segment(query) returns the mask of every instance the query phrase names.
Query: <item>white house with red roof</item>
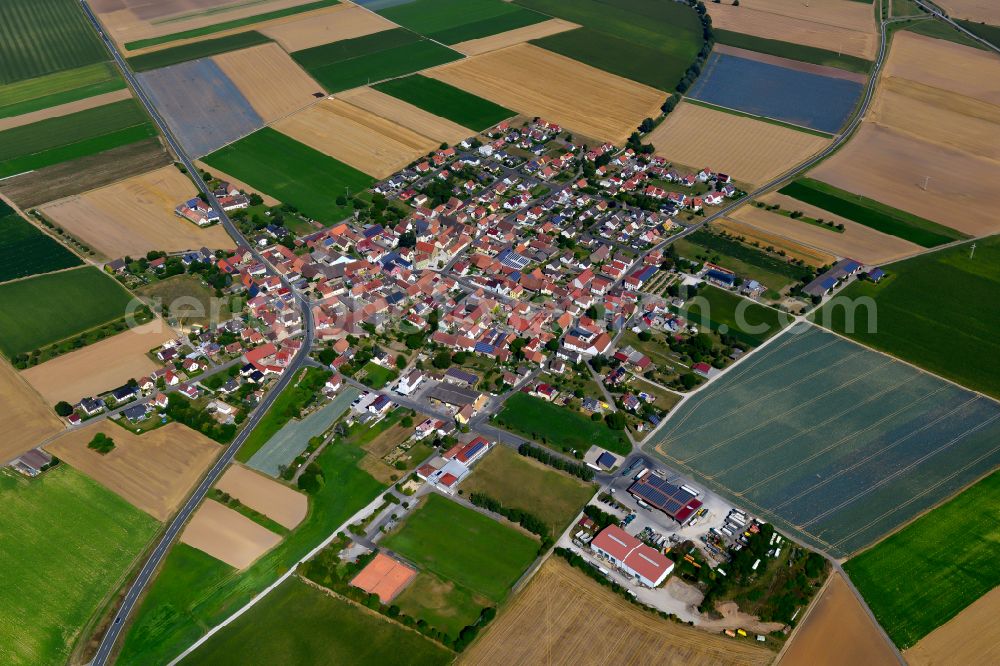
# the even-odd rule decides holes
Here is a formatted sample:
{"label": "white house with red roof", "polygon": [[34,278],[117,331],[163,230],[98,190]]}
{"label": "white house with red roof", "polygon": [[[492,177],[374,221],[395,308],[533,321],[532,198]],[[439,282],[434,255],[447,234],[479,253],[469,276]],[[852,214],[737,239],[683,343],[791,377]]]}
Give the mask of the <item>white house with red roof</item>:
{"label": "white house with red roof", "polygon": [[673,570],[674,562],[653,548],[643,543],[616,525],[611,525],[594,537],[590,544],[590,549],[612,562],[618,568],[648,587],[654,588],[661,584]]}

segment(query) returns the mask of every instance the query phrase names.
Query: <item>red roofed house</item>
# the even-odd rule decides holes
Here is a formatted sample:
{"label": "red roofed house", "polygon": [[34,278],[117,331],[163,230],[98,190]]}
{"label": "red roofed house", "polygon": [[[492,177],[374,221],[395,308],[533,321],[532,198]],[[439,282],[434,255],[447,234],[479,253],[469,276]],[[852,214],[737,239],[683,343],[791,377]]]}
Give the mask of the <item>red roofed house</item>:
{"label": "red roofed house", "polygon": [[617,526],[611,525],[598,534],[590,543],[590,549],[614,563],[620,569],[632,576],[644,585],[653,588],[659,586],[671,572],[675,563],[661,553],[639,541]]}

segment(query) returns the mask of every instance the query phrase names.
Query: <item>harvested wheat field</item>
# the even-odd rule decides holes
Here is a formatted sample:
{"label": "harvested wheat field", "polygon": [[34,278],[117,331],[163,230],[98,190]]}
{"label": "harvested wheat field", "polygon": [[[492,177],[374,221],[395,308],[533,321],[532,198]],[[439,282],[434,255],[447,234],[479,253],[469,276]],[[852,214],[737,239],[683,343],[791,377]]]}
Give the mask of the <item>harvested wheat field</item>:
{"label": "harvested wheat field", "polygon": [[351,585],[371,594],[373,593],[379,596],[380,601],[384,604],[390,603],[413,579],[417,575],[417,571],[402,563],[379,552],[372,561],[351,581]]}
{"label": "harvested wheat field", "polygon": [[636,83],[529,44],[521,44],[450,63],[428,70],[424,74],[493,101],[528,117],[538,116],[561,125],[576,133],[621,145],[644,118],[657,116],[664,97],[661,91]]}
{"label": "harvested wheat field", "polygon": [[181,533],[180,541],[200,550],[237,569],[245,569],[258,558],[281,541],[281,537],[241,514],[214,500],[206,500],[196,511]]}
{"label": "harvested wheat field", "polygon": [[338,41],[359,37],[394,28],[395,24],[373,12],[358,6],[341,4],[319,13],[261,28],[257,31],[277,41],[288,53]]}
{"label": "harvested wheat field", "polygon": [[1000,104],[1000,58],[990,52],[909,32],[900,31],[893,36],[890,52],[883,71],[882,78],[891,77],[903,78],[984,101],[996,105]]}
{"label": "harvested wheat field", "polygon": [[34,123],[43,120],[63,116],[130,98],[132,93],[127,88],[109,92],[24,114],[0,119],[0,131]]}
{"label": "harvested wheat field", "polygon": [[778,664],[782,666],[854,666],[860,664],[867,666],[894,666],[898,663],[892,648],[839,573],[834,573],[787,645]]}
{"label": "harvested wheat field", "polygon": [[469,40],[452,45],[451,48],[466,55],[476,55],[564,32],[580,27],[579,25],[560,19],[554,18],[549,20],[482,38]]}
{"label": "harvested wheat field", "polygon": [[[779,225],[778,229],[772,230],[764,229],[736,219],[723,218],[712,222],[713,227],[744,238],[747,243],[757,242],[763,247],[772,247],[779,251],[784,251],[789,258],[800,259],[807,264],[814,267],[820,267],[835,262],[836,256],[811,246],[790,240],[784,233],[785,229]],[[767,213],[782,220],[788,220],[779,216]]]}
{"label": "harvested wheat field", "polygon": [[994,0],[937,0],[936,4],[944,9],[950,16],[993,25],[1000,25],[1000,5]]}
{"label": "harvested wheat field", "polygon": [[444,142],[453,144],[476,135],[475,131],[441,117],[428,112],[404,101],[368,87],[361,87],[336,94],[336,97],[364,110],[403,126],[417,133],[430,138],[439,143]]}
{"label": "harvested wheat field", "polygon": [[158,318],[95,343],[24,370],[21,374],[47,402],[52,404],[64,400],[73,404],[86,397],[91,397],[122,385],[131,378],[137,379],[150,373],[158,367],[146,353],[179,335],[162,320]]}
{"label": "harvested wheat field", "polygon": [[278,199],[255,188],[242,181],[215,168],[200,160],[195,160],[195,166],[201,170],[207,172],[215,178],[226,181],[243,191],[247,193],[256,193],[261,196],[264,204],[270,207],[282,204]]}
{"label": "harvested wheat field", "polygon": [[800,210],[807,216],[845,225],[844,233],[839,233],[750,206],[741,207],[732,216],[735,220],[759,233],[776,235],[788,240],[812,248],[822,256],[834,256],[842,258],[851,258],[866,264],[878,264],[896,260],[921,252],[923,248],[901,238],[885,234],[819,208],[777,193],[771,193],[761,200],[769,204],[778,203],[785,210]]}
{"label": "harvested wheat field", "polygon": [[322,88],[277,45],[272,43],[222,54],[213,58],[225,75],[229,77],[261,118],[269,123],[295,112],[316,101],[314,93],[323,92]]}
{"label": "harvested wheat field", "polygon": [[439,142],[338,99],[326,99],[273,125],[274,129],[376,178],[383,178],[392,174],[418,157],[438,147]]}
{"label": "harvested wheat field", "polygon": [[63,425],[34,389],[33,390],[5,359],[0,358],[0,422],[4,428],[5,434],[0,440],[0,465],[5,463],[40,444],[47,439],[63,430]]}
{"label": "harvested wheat field", "polygon": [[655,146],[657,153],[683,164],[708,166],[729,174],[737,180],[760,185],[772,179],[826,147],[829,143],[828,139],[773,124],[683,102],[645,139]]}
{"label": "harvested wheat field", "polygon": [[194,196],[196,191],[192,182],[171,165],[78,195],[52,202],[39,208],[44,214],[71,234],[108,257],[139,256],[150,250],[173,251],[195,249],[205,246],[215,249],[233,248],[234,242],[220,225],[202,228],[175,215],[174,208]]}
{"label": "harvested wheat field", "polygon": [[244,505],[270,518],[284,527],[291,529],[295,527],[305,518],[308,508],[308,502],[305,495],[279,482],[250,470],[238,464],[232,464],[215,486],[235,498]]}
{"label": "harvested wheat field", "polygon": [[[193,487],[222,451],[222,447],[205,436],[178,423],[171,423],[140,435],[136,435],[105,420],[94,424],[74,429],[59,437],[45,447],[46,450],[92,478],[158,520],[165,521],[174,513]],[[106,455],[90,449],[87,445],[99,431],[111,437],[116,447]]]}
{"label": "harvested wheat field", "polygon": [[746,0],[735,7],[729,2],[718,4],[706,4],[715,28],[829,50],[873,60],[879,44],[871,5],[850,0],[826,0],[811,3],[798,0]]}
{"label": "harvested wheat field", "polygon": [[542,566],[523,590],[519,592],[481,636],[458,660],[463,664],[592,664],[621,663],[680,664],[690,666],[769,664],[774,653],[750,643],[712,634],[662,619],[642,610],[573,568],[557,556],[552,556]]}
{"label": "harvested wheat field", "polygon": [[907,663],[911,666],[943,666],[949,664],[1000,664],[1000,586],[983,596],[946,623],[933,631],[904,653]]}

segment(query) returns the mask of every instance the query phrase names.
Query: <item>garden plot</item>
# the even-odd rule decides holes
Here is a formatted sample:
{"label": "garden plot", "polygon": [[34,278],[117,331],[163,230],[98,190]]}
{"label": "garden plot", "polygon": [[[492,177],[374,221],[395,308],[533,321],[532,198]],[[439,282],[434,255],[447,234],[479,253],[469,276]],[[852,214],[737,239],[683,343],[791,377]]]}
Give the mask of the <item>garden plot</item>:
{"label": "garden plot", "polygon": [[5,434],[0,443],[0,462],[5,463],[40,444],[46,439],[62,430],[63,424],[51,411],[38,395],[10,365],[6,360],[0,358],[0,413]]}
{"label": "garden plot", "polygon": [[306,496],[285,485],[250,470],[238,464],[232,464],[215,486],[219,489],[237,499],[240,503],[270,518],[279,524],[289,529],[296,527],[307,516],[308,502]]}
{"label": "garden plot", "polygon": [[232,81],[261,118],[268,123],[297,111],[315,101],[314,93],[323,93],[321,87],[310,77],[276,44],[266,44],[216,56],[212,58],[225,75]]}
{"label": "garden plot", "polygon": [[855,81],[827,76],[728,54],[713,53],[709,57],[697,82],[688,93],[690,97],[713,104],[755,115],[763,116],[830,133],[838,132],[850,115],[861,93],[863,84]]}
{"label": "garden plot", "polygon": [[663,101],[663,93],[650,87],[619,77],[529,44],[521,44],[428,70],[426,75],[495,102],[529,117],[538,116],[584,135],[621,144],[645,117],[656,116]]}
{"label": "garden plot", "polygon": [[263,126],[264,122],[236,86],[212,59],[205,58],[138,74],[139,79],[173,134],[187,151],[194,156],[203,156]]}
{"label": "garden plot", "polygon": [[342,40],[359,37],[395,28],[395,24],[368,10],[353,5],[341,4],[322,14],[259,29],[259,31],[277,42],[288,52],[293,52]]}
{"label": "garden plot", "polygon": [[644,447],[674,467],[684,469],[734,501],[833,556],[843,557],[871,544],[1000,463],[1000,404],[812,326],[799,326],[790,330],[675,410],[667,423]]}
{"label": "garden plot", "polygon": [[181,534],[180,541],[240,570],[247,568],[258,558],[281,541],[281,537],[238,512],[214,500],[206,500],[195,512]]}
{"label": "garden plot", "polygon": [[657,153],[682,164],[705,165],[730,174],[734,179],[760,185],[772,179],[826,147],[830,141],[825,138],[747,117],[742,117],[721,111],[683,102],[646,139],[656,147]]}
{"label": "garden plot", "polygon": [[172,164],[148,173],[137,175],[107,186],[47,204],[40,208],[42,213],[78,239],[109,257],[144,256],[149,250],[180,251],[202,248],[230,249],[235,243],[220,225],[203,228],[177,216],[174,211],[177,205],[196,195],[195,185]]}

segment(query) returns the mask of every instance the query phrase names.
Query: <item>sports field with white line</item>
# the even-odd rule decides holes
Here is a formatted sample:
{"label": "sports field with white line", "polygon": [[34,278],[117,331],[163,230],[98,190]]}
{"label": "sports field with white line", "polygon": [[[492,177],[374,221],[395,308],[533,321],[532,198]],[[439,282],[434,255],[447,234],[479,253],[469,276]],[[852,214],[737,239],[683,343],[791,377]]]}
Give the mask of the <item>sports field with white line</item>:
{"label": "sports field with white line", "polygon": [[683,404],[643,448],[672,467],[686,471],[740,505],[836,557],[844,557],[880,539],[920,513],[937,504],[1000,464],[1000,403],[954,385],[813,326],[803,324],[787,332]]}

